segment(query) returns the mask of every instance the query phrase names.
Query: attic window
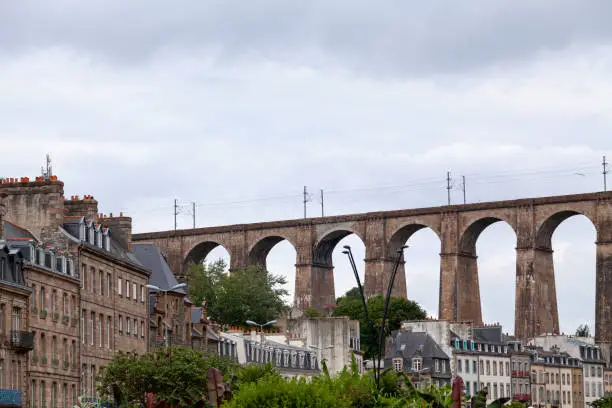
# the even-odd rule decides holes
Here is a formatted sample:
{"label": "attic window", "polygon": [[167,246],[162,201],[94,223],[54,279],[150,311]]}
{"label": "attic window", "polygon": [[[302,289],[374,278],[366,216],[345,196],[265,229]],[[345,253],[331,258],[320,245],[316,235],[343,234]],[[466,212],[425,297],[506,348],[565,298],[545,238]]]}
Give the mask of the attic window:
{"label": "attic window", "polygon": [[102,233],[98,231],[97,233],[96,231],[96,244],[99,248],[103,248],[103,240]]}
{"label": "attic window", "polygon": [[55,264],[56,268],[55,268],[57,272],[63,273],[64,271],[64,267],[63,263],[64,261],[64,257],[62,256],[58,256],[57,258],[56,256],[56,260]]}
{"label": "attic window", "polygon": [[88,240],[89,244],[94,245],[94,236],[95,232],[93,226],[92,226],[88,228]]}
{"label": "attic window", "polygon": [[107,234],[104,237],[104,249],[108,251],[110,251],[110,237],[107,232]]}
{"label": "attic window", "polygon": [[403,362],[402,358],[394,358],[393,361],[394,368],[396,372],[401,372],[403,368]]}
{"label": "attic window", "polygon": [[67,259],[66,262],[66,271],[67,275],[72,276],[73,276],[73,260],[71,259]]}
{"label": "attic window", "polygon": [[52,267],[52,256],[51,252],[48,252],[48,251],[44,253],[44,266],[51,269]]}
{"label": "attic window", "polygon": [[422,359],[418,357],[414,357],[413,359],[412,357],[412,371],[415,372],[419,372],[422,368]]}
{"label": "attic window", "polygon": [[79,226],[79,240],[84,241],[88,240],[87,239],[86,229],[86,225],[83,223],[82,222]]}

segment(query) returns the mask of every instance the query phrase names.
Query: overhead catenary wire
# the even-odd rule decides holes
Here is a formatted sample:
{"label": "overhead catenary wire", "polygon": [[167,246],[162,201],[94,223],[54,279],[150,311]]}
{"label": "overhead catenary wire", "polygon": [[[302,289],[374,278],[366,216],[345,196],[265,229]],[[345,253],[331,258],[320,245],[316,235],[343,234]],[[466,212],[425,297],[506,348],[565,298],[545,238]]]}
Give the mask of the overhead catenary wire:
{"label": "overhead catenary wire", "polygon": [[[600,166],[585,163],[570,167],[556,167],[552,166],[514,171],[504,171],[492,173],[465,173],[464,177],[470,177],[471,185],[493,184],[513,181],[535,176],[550,176],[555,178],[575,175],[577,171],[587,176],[601,170]],[[326,189],[325,194],[330,195],[347,195],[356,193],[392,191],[396,190],[407,191],[420,191],[440,188],[442,183],[441,178],[425,178],[398,184],[382,184],[376,185]],[[304,197],[304,192],[299,193],[292,193],[269,196],[238,199],[222,200],[207,202],[193,202],[191,212],[195,212],[195,208],[222,206],[227,206],[260,202],[292,200],[298,197]],[[133,211],[135,213],[147,213],[161,211],[168,211],[169,206],[161,206],[152,208]],[[177,204],[177,214],[180,214],[181,210],[185,204]],[[540,177],[538,181],[544,179]],[[310,202],[310,193],[308,197]]]}

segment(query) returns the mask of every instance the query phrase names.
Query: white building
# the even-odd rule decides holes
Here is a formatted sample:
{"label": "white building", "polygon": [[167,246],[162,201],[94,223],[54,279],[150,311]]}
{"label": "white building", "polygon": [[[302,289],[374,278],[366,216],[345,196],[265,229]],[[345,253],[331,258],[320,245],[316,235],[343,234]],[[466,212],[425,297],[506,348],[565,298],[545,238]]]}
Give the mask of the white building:
{"label": "white building", "polygon": [[568,353],[571,357],[579,359],[582,363],[583,376],[584,398],[585,406],[598,399],[604,395],[604,380],[603,373],[605,365],[605,361],[599,348],[594,342],[593,338],[575,337],[564,335],[542,335],[528,341],[531,345],[538,346],[548,351],[557,350]]}
{"label": "white building", "polygon": [[266,335],[269,339],[290,345],[309,349],[315,352],[319,361],[326,360],[327,369],[332,375],[340,371],[346,366],[350,366],[353,355],[360,371],[363,372],[363,354],[360,348],[360,326],[359,321],[350,319],[344,316],[339,317],[319,317],[294,319],[287,322],[287,328],[285,334],[278,334]]}

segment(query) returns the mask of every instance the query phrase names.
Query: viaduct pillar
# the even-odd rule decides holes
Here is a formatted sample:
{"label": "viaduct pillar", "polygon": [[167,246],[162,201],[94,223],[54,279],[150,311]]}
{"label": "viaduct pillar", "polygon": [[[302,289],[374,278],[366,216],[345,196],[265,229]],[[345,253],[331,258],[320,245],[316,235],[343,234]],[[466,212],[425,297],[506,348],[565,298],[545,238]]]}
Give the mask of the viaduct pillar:
{"label": "viaduct pillar", "polygon": [[482,323],[477,263],[475,248],[468,252],[460,250],[459,224],[457,212],[446,212],[441,214],[441,232],[442,248],[440,264],[440,278],[439,315],[440,319],[452,321],[469,321],[477,323]]}
{"label": "viaduct pillar", "polygon": [[[373,218],[366,221],[365,231],[365,247],[366,251],[364,289],[365,295],[369,297],[381,294],[385,297],[387,290],[388,284],[395,265],[400,247],[394,244],[387,245],[388,240],[386,233],[386,220],[382,218]],[[391,297],[407,298],[405,271],[403,257],[397,269],[396,276],[393,283]]]}
{"label": "viaduct pillar", "polygon": [[609,199],[600,199],[598,203],[597,214],[596,228],[598,232],[596,246],[596,315],[595,340],[600,346],[604,356],[608,363],[612,363],[612,201]]}

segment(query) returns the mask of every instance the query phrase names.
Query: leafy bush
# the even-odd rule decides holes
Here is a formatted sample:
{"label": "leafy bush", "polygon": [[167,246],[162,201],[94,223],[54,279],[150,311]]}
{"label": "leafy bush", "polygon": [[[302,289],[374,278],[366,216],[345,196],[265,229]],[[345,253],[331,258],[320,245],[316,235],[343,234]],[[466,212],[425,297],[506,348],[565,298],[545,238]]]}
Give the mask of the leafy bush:
{"label": "leafy bush", "polygon": [[219,368],[225,375],[233,375],[236,370],[235,364],[228,359],[214,356],[206,357],[201,353],[187,348],[176,347],[167,349],[160,349],[142,356],[137,356],[133,354],[119,353],[105,369],[100,379],[99,391],[104,398],[112,398],[121,406],[136,400],[144,404],[144,395],[148,392],[154,393],[157,400],[166,402],[173,407],[184,407],[191,406],[200,399],[207,389],[207,372],[210,367]]}

